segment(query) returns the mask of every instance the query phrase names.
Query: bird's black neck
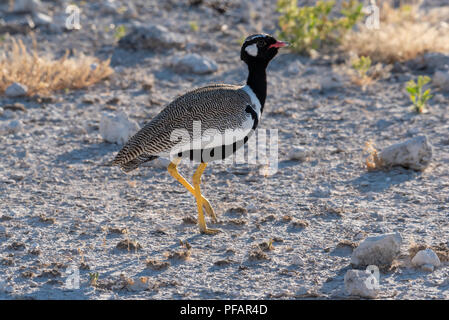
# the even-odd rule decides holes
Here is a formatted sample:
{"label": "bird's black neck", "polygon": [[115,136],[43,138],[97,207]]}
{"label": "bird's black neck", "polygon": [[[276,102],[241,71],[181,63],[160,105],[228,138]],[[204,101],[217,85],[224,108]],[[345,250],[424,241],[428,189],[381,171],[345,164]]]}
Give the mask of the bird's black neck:
{"label": "bird's black neck", "polygon": [[247,81],[247,85],[251,88],[259,100],[261,105],[261,112],[263,111],[264,105],[266,99],[267,89],[266,70],[266,66],[258,64],[250,63],[252,64],[248,64],[248,68],[249,72]]}

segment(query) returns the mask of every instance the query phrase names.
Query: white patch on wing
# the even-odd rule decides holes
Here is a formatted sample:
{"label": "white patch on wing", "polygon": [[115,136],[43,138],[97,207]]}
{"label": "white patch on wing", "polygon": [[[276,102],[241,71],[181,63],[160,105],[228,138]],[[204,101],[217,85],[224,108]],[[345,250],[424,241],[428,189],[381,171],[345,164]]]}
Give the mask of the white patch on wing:
{"label": "white patch on wing", "polygon": [[245,51],[250,55],[255,57],[256,55],[257,57],[258,51],[257,44],[255,43],[251,45],[250,45],[245,48]]}
{"label": "white patch on wing", "polygon": [[240,127],[232,129],[226,129],[225,132],[220,132],[218,129],[210,128],[203,131],[201,128],[201,121],[195,121],[194,124],[193,137],[185,130],[173,131],[171,138],[174,141],[178,141],[180,137],[182,141],[178,143],[169,150],[168,150],[157,155],[167,158],[172,158],[176,157],[178,153],[182,153],[191,150],[197,150],[215,148],[225,145],[232,149],[232,143],[242,141],[251,132],[254,121],[252,118],[251,114],[248,114],[245,120]]}
{"label": "white patch on wing", "polygon": [[[243,140],[252,130],[254,122],[252,115],[248,113],[240,127],[233,130],[229,129],[223,133],[218,131],[217,129],[210,128],[205,130],[201,130],[201,123],[194,124],[194,130],[193,137],[184,129],[173,135],[173,141],[178,141],[180,137],[182,141],[178,143],[169,150],[159,153],[158,156],[165,158],[175,158],[179,152],[183,152],[191,150],[206,149],[223,146],[223,144],[231,146],[233,142]],[[251,101],[251,106],[256,113],[259,120],[261,116],[261,103],[249,85],[244,85],[241,89],[247,93]]]}

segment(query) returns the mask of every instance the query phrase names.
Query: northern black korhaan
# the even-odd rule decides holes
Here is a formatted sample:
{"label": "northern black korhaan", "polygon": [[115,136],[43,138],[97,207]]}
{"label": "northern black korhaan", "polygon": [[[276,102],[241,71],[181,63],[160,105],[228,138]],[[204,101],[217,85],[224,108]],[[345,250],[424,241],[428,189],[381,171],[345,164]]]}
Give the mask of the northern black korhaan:
{"label": "northern black korhaan", "polygon": [[[168,168],[169,173],[191,193],[195,196],[198,210],[198,223],[201,233],[214,234],[220,230],[207,228],[202,208],[216,222],[216,216],[208,200],[200,192],[200,180],[208,162],[217,158],[224,158],[230,155],[246,143],[251,133],[256,129],[263,111],[267,93],[266,69],[270,61],[277,55],[278,49],[287,45],[266,34],[256,34],[246,38],[241,49],[241,58],[247,65],[249,71],[246,85],[242,86],[226,84],[219,84],[203,87],[189,92],[179,97],[172,102],[130,139],[118,153],[111,164],[119,166],[126,172],[134,170],[141,164],[159,157],[170,157],[171,162]],[[178,173],[177,166],[183,157],[201,162],[193,176],[193,186],[183,177]],[[205,132],[215,132],[223,135],[230,130],[238,131],[232,143],[211,143],[210,139],[205,146],[202,139]],[[196,129],[201,137],[199,144],[194,141]],[[182,144],[183,132],[190,141]]]}

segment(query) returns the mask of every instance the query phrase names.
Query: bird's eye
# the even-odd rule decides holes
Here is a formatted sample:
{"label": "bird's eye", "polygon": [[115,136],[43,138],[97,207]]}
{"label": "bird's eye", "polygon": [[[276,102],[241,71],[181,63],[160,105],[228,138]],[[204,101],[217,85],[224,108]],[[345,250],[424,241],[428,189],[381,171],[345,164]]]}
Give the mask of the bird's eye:
{"label": "bird's eye", "polygon": [[260,48],[265,46],[266,44],[265,40],[260,39],[260,40],[257,41],[257,46]]}

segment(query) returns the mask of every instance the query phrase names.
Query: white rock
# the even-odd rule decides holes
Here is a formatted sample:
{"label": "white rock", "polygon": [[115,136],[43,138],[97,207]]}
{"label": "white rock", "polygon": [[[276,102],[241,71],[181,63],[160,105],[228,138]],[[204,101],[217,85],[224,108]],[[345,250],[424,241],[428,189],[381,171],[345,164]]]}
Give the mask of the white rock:
{"label": "white rock", "polygon": [[342,81],[340,77],[336,74],[332,74],[329,76],[324,77],[320,84],[322,92],[335,90],[336,89],[340,88],[342,85]]}
{"label": "white rock", "polygon": [[175,71],[180,72],[185,72],[197,74],[207,74],[217,72],[218,68],[217,64],[212,60],[194,53],[192,54],[188,54],[184,56],[180,57],[176,57],[172,60],[171,65]]}
{"label": "white rock", "polygon": [[427,249],[417,252],[416,254],[411,261],[413,265],[417,267],[421,267],[425,265],[431,265],[435,267],[439,267],[441,264],[440,260],[437,255],[432,249],[428,248]]}
{"label": "white rock", "polygon": [[5,93],[7,97],[18,97],[26,95],[28,90],[27,86],[21,84],[16,82],[15,82],[6,88]]}
{"label": "white rock", "polygon": [[404,142],[392,145],[383,150],[379,155],[380,158],[383,162],[384,166],[388,167],[393,166],[401,166],[417,170],[424,170],[429,165],[432,158],[432,146],[428,142],[426,136],[418,136]]}
{"label": "white rock", "polygon": [[428,272],[433,272],[435,267],[433,265],[429,264],[425,264],[421,266],[421,270]]}
{"label": "white rock", "polygon": [[304,161],[309,154],[309,152],[304,148],[299,146],[295,146],[290,149],[290,150],[287,157],[288,157],[289,160],[295,160]]}
{"label": "white rock", "polygon": [[14,0],[13,12],[20,12],[20,13],[24,12],[29,13],[33,13],[33,14],[42,9],[42,4],[40,0]]}
{"label": "white rock", "polygon": [[309,197],[323,198],[327,198],[331,196],[332,194],[332,192],[330,188],[325,186],[322,186],[318,185],[309,195]]}
{"label": "white rock", "polygon": [[436,85],[437,86],[444,91],[449,91],[449,71],[438,71],[440,70],[436,71],[432,79],[432,84]]}
{"label": "white rock", "polygon": [[13,134],[20,132],[23,128],[23,123],[20,121],[22,120],[13,120],[5,124],[0,125],[0,135]]}
{"label": "white rock", "polygon": [[115,115],[105,112],[104,112],[100,121],[100,134],[105,141],[112,143],[123,144],[127,142],[129,138],[137,132],[139,128],[138,124],[134,121],[129,119],[125,112],[120,112],[119,114]]}
{"label": "white rock", "polygon": [[379,292],[379,284],[376,279],[371,272],[364,270],[348,270],[344,278],[344,283],[346,291],[350,295],[358,296],[366,298],[376,298]]}
{"label": "white rock", "polygon": [[161,25],[140,25],[138,24],[133,27],[127,35],[120,39],[119,45],[125,47],[129,47],[137,49],[147,49],[160,50],[172,48],[180,48],[184,47],[186,41],[185,37],[179,34],[171,32],[165,27]]}
{"label": "white rock", "polygon": [[377,236],[368,237],[353,251],[351,259],[351,264],[358,266],[362,266],[373,265],[377,266],[386,265],[390,265],[400,252],[400,247],[403,239],[399,233],[391,233],[393,234],[388,234]]}
{"label": "white rock", "polygon": [[33,15],[33,20],[37,26],[47,26],[52,24],[53,20],[53,18],[45,14],[38,12]]}
{"label": "white rock", "polygon": [[446,103],[446,99],[444,95],[442,94],[435,94],[433,98],[433,101],[437,103]]}
{"label": "white rock", "polygon": [[301,257],[296,255],[296,256],[293,257],[292,261],[292,265],[299,266],[304,266],[304,262],[302,258]]}
{"label": "white rock", "polygon": [[129,291],[138,292],[136,291],[141,291],[149,289],[149,284],[148,277],[141,277],[137,279],[129,279],[128,278],[126,287]]}
{"label": "white rock", "polygon": [[287,69],[287,73],[290,75],[298,75],[302,74],[305,70],[305,68],[303,64],[300,61],[296,60],[289,65]]}
{"label": "white rock", "polygon": [[102,6],[101,8],[102,12],[108,14],[112,14],[117,13],[118,10],[120,6],[121,5],[113,0],[107,0],[102,2]]}
{"label": "white rock", "polygon": [[3,114],[4,109],[1,107],[0,108],[0,116],[4,115]]}
{"label": "white rock", "polygon": [[423,66],[431,70],[441,69],[445,69],[448,70],[449,68],[449,55],[441,53],[435,52],[428,52],[430,53],[425,53],[422,57],[418,58],[418,66]]}

